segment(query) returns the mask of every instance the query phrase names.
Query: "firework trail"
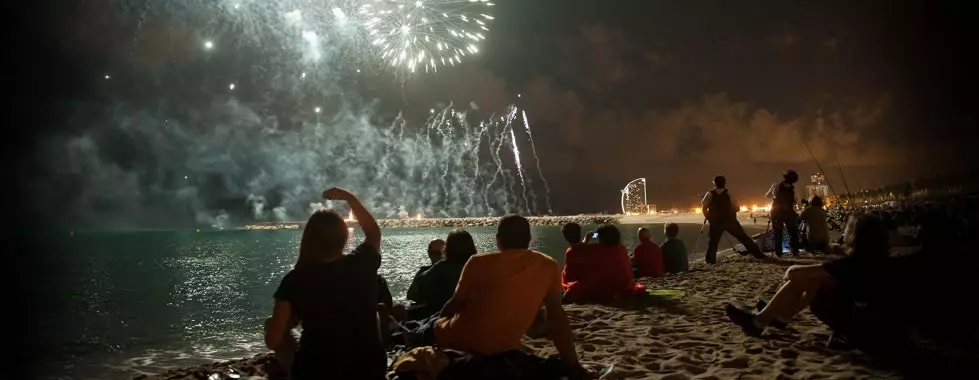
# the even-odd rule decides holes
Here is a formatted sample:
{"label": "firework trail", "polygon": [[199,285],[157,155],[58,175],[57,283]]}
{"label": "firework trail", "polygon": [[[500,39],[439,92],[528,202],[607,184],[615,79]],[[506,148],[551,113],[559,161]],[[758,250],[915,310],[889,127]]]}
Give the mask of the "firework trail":
{"label": "firework trail", "polygon": [[[553,214],[553,212],[549,195],[550,192],[549,185],[541,169],[541,164],[538,154],[537,156],[535,145],[528,118],[525,110],[521,110],[526,133],[528,134],[532,153],[535,160],[537,170],[545,188],[545,198],[548,214]],[[535,199],[536,195],[534,195]]]}
{"label": "firework trail", "polygon": [[507,122],[505,128],[509,130],[510,140],[519,178],[521,183],[522,191],[522,196],[525,207],[529,207],[529,202],[527,196],[527,185],[524,176],[524,172],[520,155],[520,153],[512,123],[516,116],[516,107],[512,107],[507,117]]}

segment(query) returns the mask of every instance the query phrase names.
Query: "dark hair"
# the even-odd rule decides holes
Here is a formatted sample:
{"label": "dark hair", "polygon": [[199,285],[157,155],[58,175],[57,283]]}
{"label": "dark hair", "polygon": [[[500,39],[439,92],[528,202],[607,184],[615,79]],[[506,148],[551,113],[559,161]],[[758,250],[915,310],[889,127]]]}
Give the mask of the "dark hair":
{"label": "dark hair", "polygon": [[502,218],[499,223],[496,237],[499,243],[501,249],[529,249],[531,238],[531,228],[528,220],[520,215],[509,215]]}
{"label": "dark hair", "polygon": [[339,214],[334,211],[326,209],[320,209],[313,213],[305,224],[299,248],[299,255],[296,266],[323,261],[325,259],[342,253],[347,243],[349,235],[346,222]]}
{"label": "dark hair", "polygon": [[580,243],[582,238],[581,233],[581,227],[578,223],[570,222],[564,224],[561,228],[561,232],[565,240],[570,244],[575,244]]}
{"label": "dark hair", "polygon": [[679,231],[679,226],[675,223],[667,223],[664,227],[666,237],[670,238],[674,238],[678,235]]}
{"label": "dark hair", "polygon": [[823,207],[823,202],[822,198],[817,195],[813,196],[809,203],[811,205],[810,206],[819,208]]}
{"label": "dark hair", "polygon": [[793,170],[792,171],[791,169],[786,171],[783,175],[783,180],[788,183],[793,184],[797,182],[798,181],[798,177],[797,173]]}
{"label": "dark hair", "polygon": [[465,264],[471,256],[477,253],[477,249],[474,242],[473,238],[470,233],[463,229],[452,229],[445,240],[445,257],[447,261],[453,262],[461,264]]}
{"label": "dark hair", "polygon": [[613,225],[606,224],[598,227],[596,231],[598,235],[599,244],[612,246],[621,244],[621,235],[619,230]]}
{"label": "dark hair", "polygon": [[[443,255],[443,251],[446,244],[445,240],[439,239],[432,239],[428,245],[427,249],[427,253],[429,257],[433,262],[441,259]],[[442,245],[442,248],[436,249],[435,245]]]}
{"label": "dark hair", "polygon": [[889,255],[889,235],[881,219],[875,216],[868,214],[862,214],[858,213],[851,216],[846,227],[851,231],[843,235],[844,243],[848,250],[848,254],[855,257],[868,258],[875,258],[884,257]]}
{"label": "dark hair", "polygon": [[720,176],[715,176],[713,180],[714,185],[718,188],[724,188],[726,185],[726,178],[723,176],[718,175]]}

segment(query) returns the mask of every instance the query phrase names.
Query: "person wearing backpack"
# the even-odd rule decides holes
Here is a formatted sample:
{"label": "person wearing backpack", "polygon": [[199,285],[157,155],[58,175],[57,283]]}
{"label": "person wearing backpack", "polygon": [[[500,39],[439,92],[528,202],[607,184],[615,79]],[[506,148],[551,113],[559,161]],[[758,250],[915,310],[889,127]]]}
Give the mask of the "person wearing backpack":
{"label": "person wearing backpack", "polygon": [[706,193],[702,201],[702,211],[710,225],[708,247],[706,252],[705,261],[710,264],[716,263],[717,259],[716,255],[720,239],[725,231],[734,237],[747,249],[740,253],[744,255],[749,254],[757,258],[765,258],[758,246],[746,233],[737,218],[737,206],[726,186],[726,179],[722,176],[716,176],[713,181],[715,188]]}

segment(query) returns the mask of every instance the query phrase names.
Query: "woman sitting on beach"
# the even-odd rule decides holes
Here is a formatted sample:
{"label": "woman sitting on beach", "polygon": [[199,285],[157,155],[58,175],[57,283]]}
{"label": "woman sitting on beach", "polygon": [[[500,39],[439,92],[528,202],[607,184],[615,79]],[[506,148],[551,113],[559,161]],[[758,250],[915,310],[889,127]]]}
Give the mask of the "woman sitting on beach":
{"label": "woman sitting on beach", "polygon": [[614,225],[603,225],[598,228],[597,235],[598,244],[585,245],[567,255],[562,279],[565,296],[565,302],[588,303],[603,303],[612,302],[631,295],[644,293],[645,289],[642,285],[635,283],[631,262],[626,249],[621,243],[621,236],[619,231]]}
{"label": "woman sitting on beach", "polygon": [[851,326],[859,306],[871,299],[878,299],[887,289],[887,284],[879,281],[875,275],[889,255],[887,232],[879,218],[867,214],[851,216],[844,231],[845,257],[823,264],[795,265],[786,270],[785,281],[774,296],[767,304],[760,302],[758,306],[759,314],[728,304],[726,310],[728,317],[748,335],[759,336],[767,326],[784,329],[790,319],[805,308],[810,307],[811,312],[836,332],[846,334],[854,331]]}
{"label": "woman sitting on beach", "polygon": [[423,305],[427,318],[439,312],[455,291],[463,268],[471,256],[478,252],[471,234],[462,229],[455,229],[450,232],[445,240],[445,259],[437,262],[429,269],[422,274],[418,279],[419,302]]}
{"label": "woman sitting on beach", "polygon": [[812,252],[817,251],[823,253],[829,253],[830,248],[829,227],[827,220],[827,213],[823,206],[823,202],[822,198],[818,196],[814,196],[800,215],[800,219],[806,226],[806,243],[804,246],[807,251]]}
{"label": "woman sitting on beach", "polygon": [[380,262],[381,233],[376,221],[355,196],[342,189],[332,188],[323,193],[325,199],[346,201],[364,233],[365,241],[348,254],[342,254],[349,236],[346,223],[341,215],[331,210],[320,209],[309,218],[302,235],[296,267],[286,274],[274,295],[275,305],[265,336],[266,345],[275,352],[286,348],[291,328],[298,322],[303,329],[299,347],[291,367],[291,376],[295,379],[353,379],[381,379],[385,378],[386,358],[380,337],[378,314],[378,282],[377,272]]}

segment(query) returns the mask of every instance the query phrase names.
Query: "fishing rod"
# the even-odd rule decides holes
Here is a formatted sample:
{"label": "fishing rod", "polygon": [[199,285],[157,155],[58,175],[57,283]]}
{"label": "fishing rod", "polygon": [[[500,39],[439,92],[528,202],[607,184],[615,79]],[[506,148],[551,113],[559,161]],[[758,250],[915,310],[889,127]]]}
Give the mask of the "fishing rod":
{"label": "fishing rod", "polygon": [[[811,149],[801,129],[801,125],[797,124],[796,128],[804,145],[811,156],[816,165],[820,172],[825,172],[821,166],[821,165]],[[835,190],[831,183],[832,182],[827,181],[827,184],[833,196],[839,199],[838,193]],[[839,207],[845,211],[847,210],[840,204]],[[838,203],[842,202],[837,202]]]}
{"label": "fishing rod", "polygon": [[847,200],[852,203],[852,194],[848,186],[844,172],[836,154],[835,155],[835,150],[831,146],[830,151],[832,155],[836,164],[838,173],[841,176],[841,180],[844,186],[845,192],[846,190]]}

